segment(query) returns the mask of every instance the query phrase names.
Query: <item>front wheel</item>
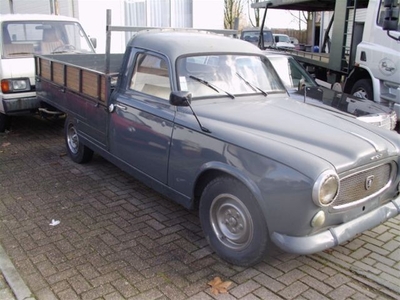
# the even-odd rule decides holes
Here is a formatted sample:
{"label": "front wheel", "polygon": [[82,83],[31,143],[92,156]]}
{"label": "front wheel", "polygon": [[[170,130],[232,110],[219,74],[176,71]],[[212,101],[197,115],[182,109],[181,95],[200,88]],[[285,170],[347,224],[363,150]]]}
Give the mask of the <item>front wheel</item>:
{"label": "front wheel", "polygon": [[5,132],[5,131],[10,129],[11,121],[11,117],[2,113],[0,113],[0,132]]}
{"label": "front wheel", "polygon": [[88,162],[92,159],[93,155],[93,151],[84,145],[80,142],[75,123],[69,116],[65,122],[65,139],[68,153],[71,159],[75,162],[80,164]]}
{"label": "front wheel", "polygon": [[237,180],[229,177],[218,177],[209,183],[204,190],[201,197],[199,210],[202,227],[206,237],[210,245],[219,256],[228,262],[236,265],[245,266],[250,266],[262,260],[267,251],[268,233],[266,222],[257,202],[254,197],[246,187]]}
{"label": "front wheel", "polygon": [[367,79],[359,79],[354,85],[351,90],[351,94],[360,98],[364,99],[368,99],[373,100],[373,93],[372,84],[371,80]]}

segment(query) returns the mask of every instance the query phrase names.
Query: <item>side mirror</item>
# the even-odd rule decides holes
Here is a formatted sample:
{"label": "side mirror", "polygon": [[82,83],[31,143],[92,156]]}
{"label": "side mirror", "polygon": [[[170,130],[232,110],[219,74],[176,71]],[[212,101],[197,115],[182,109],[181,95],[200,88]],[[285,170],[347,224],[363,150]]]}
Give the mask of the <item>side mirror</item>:
{"label": "side mirror", "polygon": [[192,95],[190,92],[186,91],[179,91],[175,92],[171,92],[170,96],[169,101],[170,104],[176,106],[190,106],[190,104],[192,100]]}
{"label": "side mirror", "polygon": [[301,92],[303,89],[304,91],[304,89],[306,85],[305,86],[305,82],[304,78],[301,78],[301,79],[298,84],[297,88],[298,92]]}
{"label": "side mirror", "polygon": [[97,47],[97,39],[92,37],[90,37],[90,41],[92,45],[96,50]]}

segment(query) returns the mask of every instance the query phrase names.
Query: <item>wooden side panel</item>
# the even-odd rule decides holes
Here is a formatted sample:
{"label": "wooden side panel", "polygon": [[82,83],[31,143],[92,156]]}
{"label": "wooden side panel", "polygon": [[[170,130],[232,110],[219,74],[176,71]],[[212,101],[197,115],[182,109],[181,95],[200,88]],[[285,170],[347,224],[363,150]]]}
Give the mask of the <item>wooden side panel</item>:
{"label": "wooden side panel", "polygon": [[67,70],[66,73],[67,75],[66,86],[70,89],[77,92],[80,92],[80,79],[79,72],[80,74],[80,69],[75,67],[67,66]]}
{"label": "wooden side panel", "polygon": [[99,75],[95,73],[91,72],[87,70],[83,70],[82,73],[82,92],[87,95],[93,97],[97,99],[99,99],[98,87],[100,83],[98,80],[99,80]]}
{"label": "wooden side panel", "polygon": [[53,75],[53,81],[56,83],[64,86],[65,84],[64,71],[65,65],[60,63],[54,62],[53,63],[52,67]]}
{"label": "wooden side panel", "polygon": [[101,76],[101,93],[100,97],[101,96],[100,100],[105,103],[106,101],[107,94],[106,85],[107,87],[106,82],[106,78],[105,76]]}
{"label": "wooden side panel", "polygon": [[51,62],[49,60],[41,59],[40,60],[40,64],[41,76],[46,79],[51,80]]}
{"label": "wooden side panel", "polygon": [[41,77],[50,81],[60,86],[66,87],[69,90],[78,93],[102,104],[106,103],[108,95],[108,76],[102,73],[83,68],[71,65],[62,61],[43,58],[37,58],[38,72],[41,72]]}

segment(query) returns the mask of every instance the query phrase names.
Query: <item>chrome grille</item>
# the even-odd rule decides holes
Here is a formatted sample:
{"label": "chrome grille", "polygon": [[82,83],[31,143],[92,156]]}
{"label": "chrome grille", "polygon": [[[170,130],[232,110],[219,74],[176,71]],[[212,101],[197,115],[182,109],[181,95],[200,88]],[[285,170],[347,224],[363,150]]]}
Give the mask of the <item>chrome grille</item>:
{"label": "chrome grille", "polygon": [[344,205],[348,205],[355,202],[366,198],[378,192],[386,186],[389,182],[391,177],[393,164],[387,163],[386,164],[374,167],[354,174],[346,177],[340,180],[340,189],[339,194],[337,198],[333,204],[334,208],[339,208]]}

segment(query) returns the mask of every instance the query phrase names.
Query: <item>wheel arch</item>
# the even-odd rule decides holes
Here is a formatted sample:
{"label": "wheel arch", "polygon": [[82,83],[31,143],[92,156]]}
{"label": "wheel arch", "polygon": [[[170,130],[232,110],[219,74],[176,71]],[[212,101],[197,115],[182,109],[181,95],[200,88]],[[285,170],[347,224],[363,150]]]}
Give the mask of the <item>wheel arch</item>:
{"label": "wheel arch", "polygon": [[363,79],[369,79],[371,80],[372,78],[369,71],[366,69],[358,67],[355,67],[351,72],[347,78],[346,78],[344,86],[344,92],[350,94],[352,88],[357,81]]}
{"label": "wheel arch", "polygon": [[235,179],[242,183],[253,195],[262,210],[264,217],[265,215],[265,207],[261,192],[259,188],[255,182],[244,173],[238,169],[232,166],[219,162],[207,162],[201,169],[196,177],[193,193],[194,197],[194,207],[198,210],[201,195],[205,188],[211,181],[220,176],[227,176]]}

